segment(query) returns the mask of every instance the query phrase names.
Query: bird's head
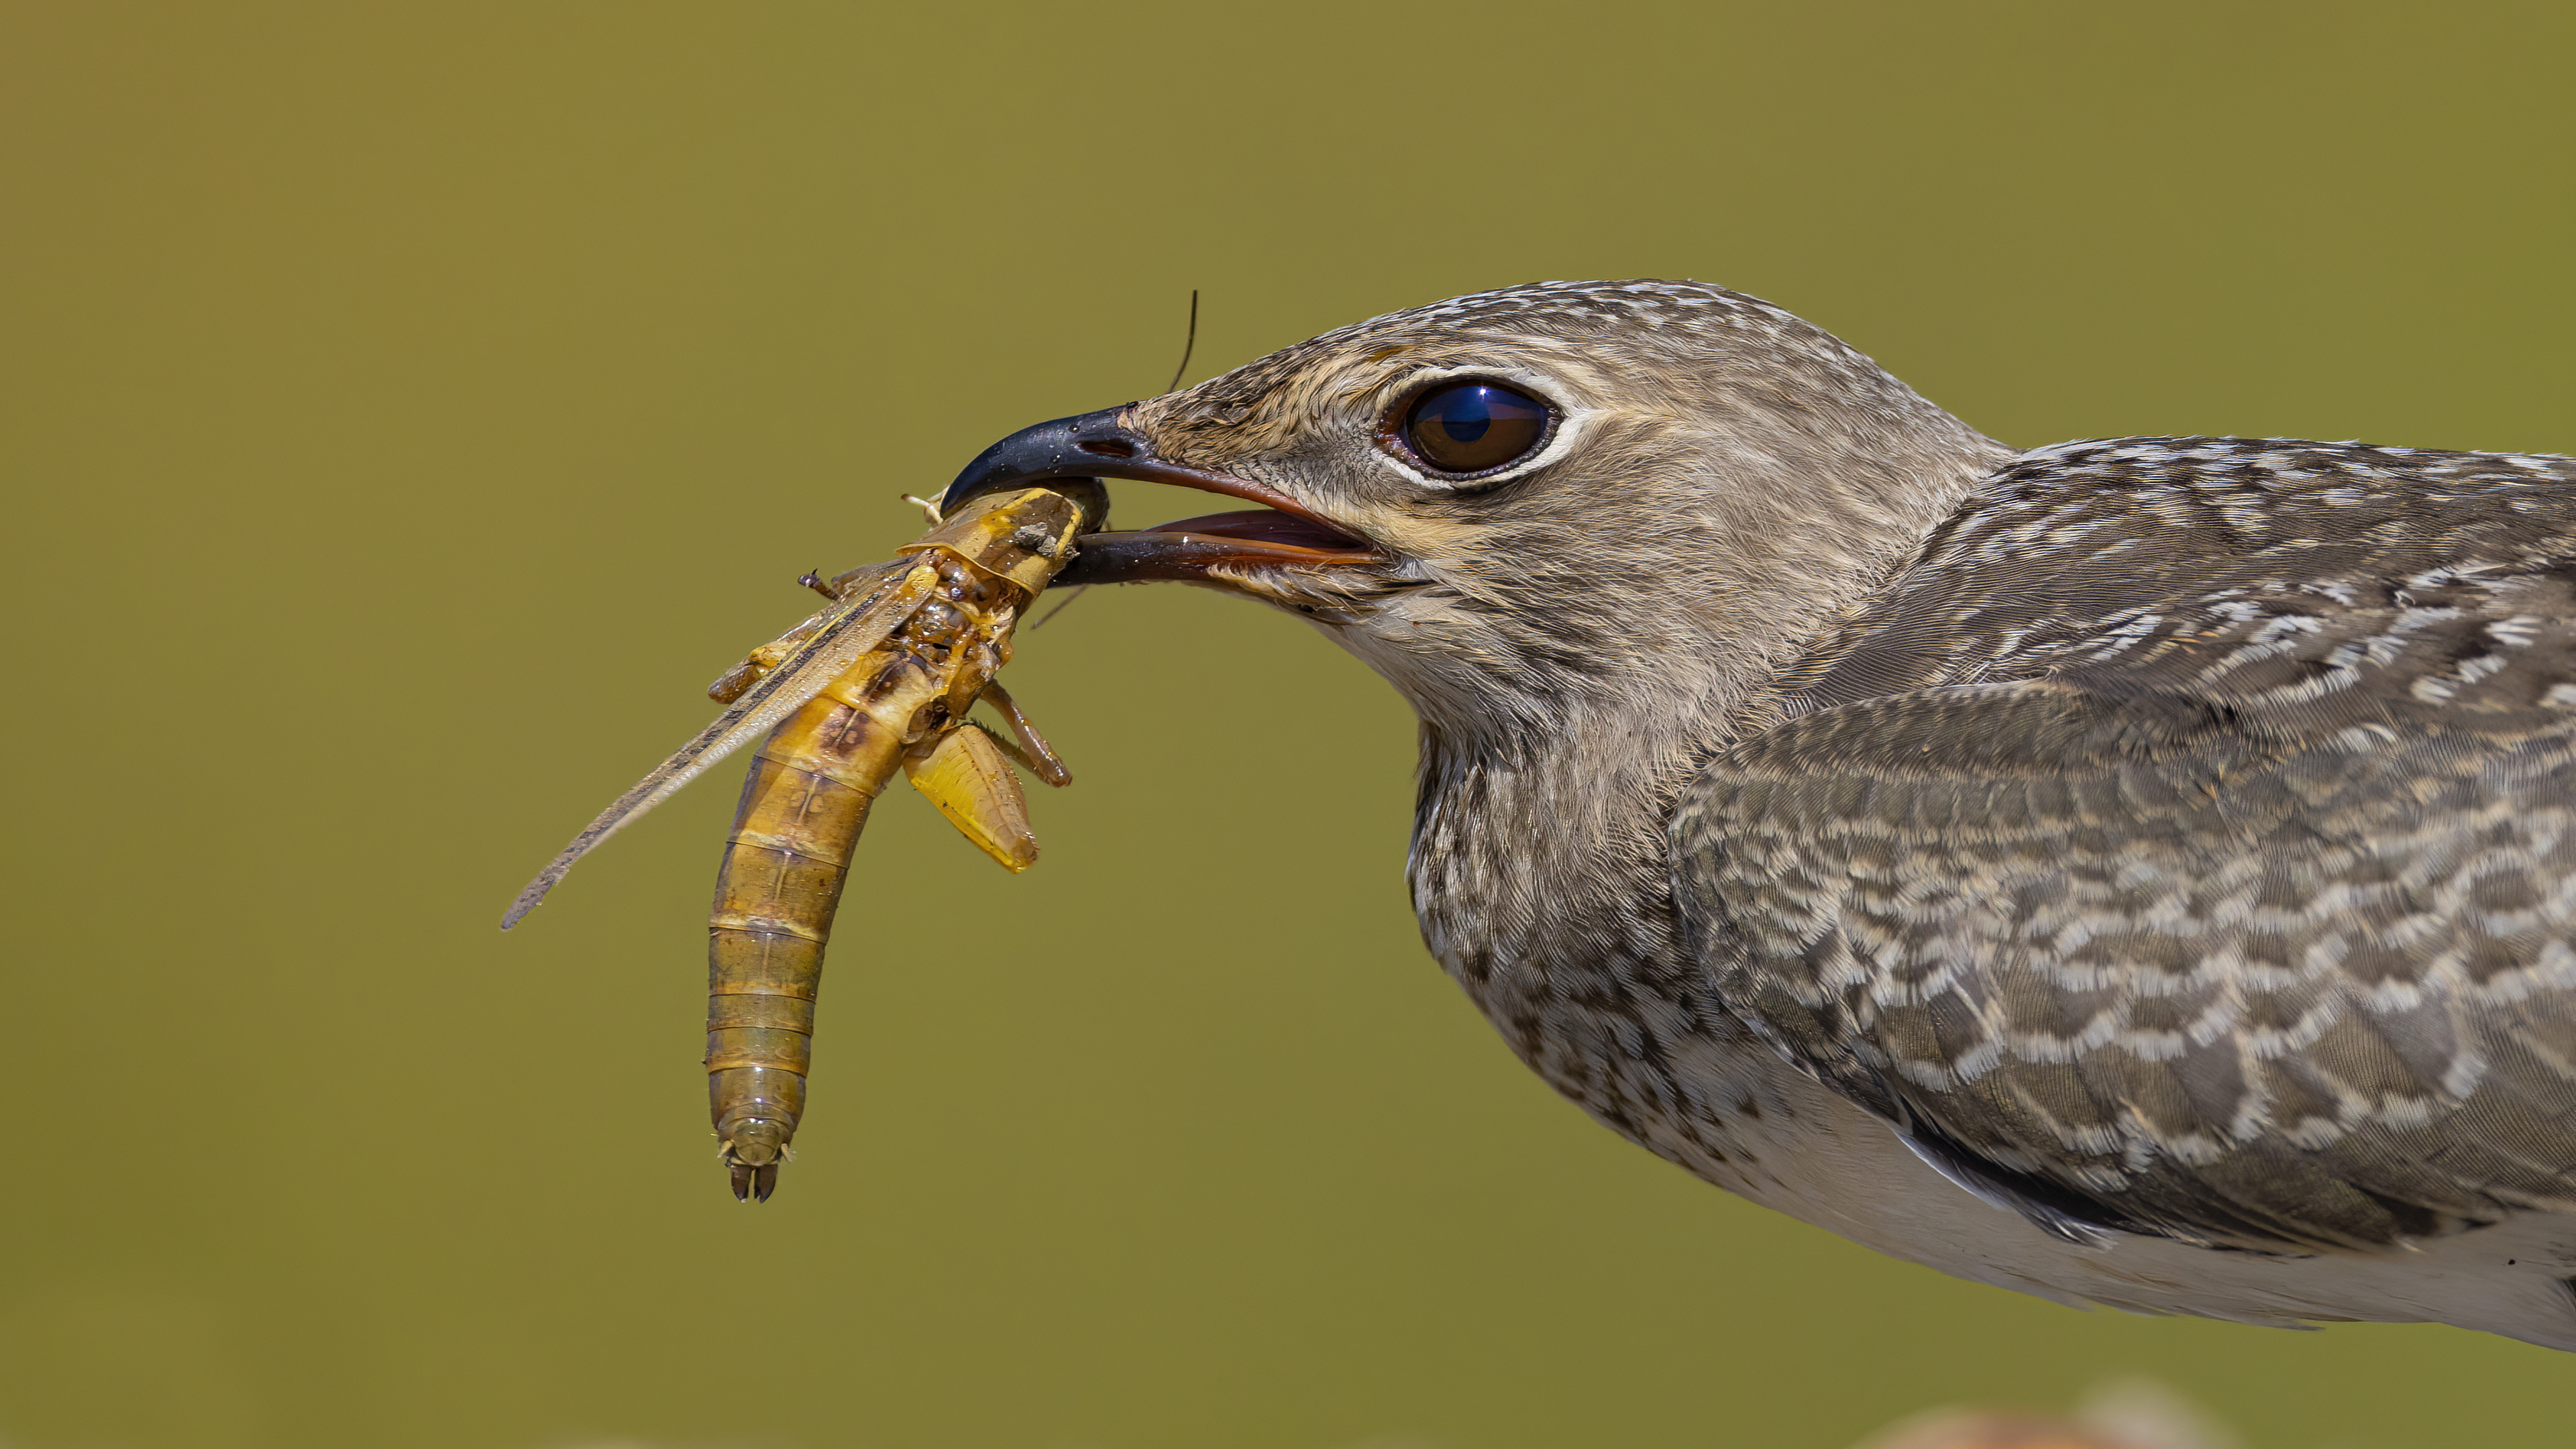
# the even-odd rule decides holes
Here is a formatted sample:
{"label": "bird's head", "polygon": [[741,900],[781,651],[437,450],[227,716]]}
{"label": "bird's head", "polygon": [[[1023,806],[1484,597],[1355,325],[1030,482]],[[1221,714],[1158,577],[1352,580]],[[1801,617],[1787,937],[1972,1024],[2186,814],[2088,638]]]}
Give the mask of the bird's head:
{"label": "bird's head", "polygon": [[1974,432],[1823,331],[1750,297],[1696,282],[1533,284],[1394,313],[1301,343],[1182,392],[1030,427],[987,449],[947,491],[949,507],[980,492],[1078,476],[1135,479],[1196,488],[1261,505],[1132,531],[1089,534],[1058,585],[1176,579],[1241,593],[1309,618],[1398,685],[1429,722],[1454,735],[1542,730],[1646,707],[1702,714],[1871,581],[2009,451]]}

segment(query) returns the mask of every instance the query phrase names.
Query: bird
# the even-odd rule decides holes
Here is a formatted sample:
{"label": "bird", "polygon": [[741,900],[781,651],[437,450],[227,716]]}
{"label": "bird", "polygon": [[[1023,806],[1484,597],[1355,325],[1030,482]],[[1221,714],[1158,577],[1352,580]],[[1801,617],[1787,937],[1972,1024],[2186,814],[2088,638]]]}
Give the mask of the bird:
{"label": "bird", "polygon": [[1398,689],[1419,716],[1418,792],[1406,878],[1426,946],[1528,1067],[1603,1125],[1712,1184],[1902,1260],[2064,1304],[2294,1328],[2338,1321],[2440,1322],[2576,1351],[2576,458],[2266,438],[2126,436],[2019,450],[1977,432],[1823,329],[1750,295],[1690,280],[1517,285],[1388,314],[1299,343],[1183,390],[1021,429],[970,462],[942,501],[1084,477],[1175,483],[1257,506],[1082,538],[1058,585],[1179,581],[1253,599],[1306,620]]}

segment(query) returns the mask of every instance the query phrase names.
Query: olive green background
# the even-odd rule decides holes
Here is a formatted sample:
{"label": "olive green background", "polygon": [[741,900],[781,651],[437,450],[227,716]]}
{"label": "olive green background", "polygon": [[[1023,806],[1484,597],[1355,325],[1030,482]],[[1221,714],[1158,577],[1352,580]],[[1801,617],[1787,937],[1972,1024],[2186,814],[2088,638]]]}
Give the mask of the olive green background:
{"label": "olive green background", "polygon": [[[1189,288],[1206,295],[1194,377],[1377,311],[1540,277],[1699,276],[1755,291],[1834,329],[1985,430],[2022,444],[2122,433],[2258,433],[2572,451],[2568,10],[2562,5],[1919,3],[1467,4],[177,3],[59,0],[0,5],[0,436],[8,477],[7,1177],[0,1216],[0,1443],[58,1446],[867,1446],[871,1449],[1557,1449],[1843,1445],[1891,1417],[1948,1401],[2062,1402],[2107,1375],[2155,1374],[2271,1446],[2547,1446],[2576,1433],[2576,1360],[2445,1328],[2357,1326],[2308,1335],[2073,1312],[1888,1261],[1705,1188],[1587,1122],[1515,1064],[1420,949],[1400,885],[1412,747],[1407,712],[1371,675],[1289,620],[1191,589],[1102,590],[1024,645],[1012,681],[1082,776],[1036,803],[1047,860],[1006,878],[900,791],[879,811],[841,920],[803,1154],[765,1210],[736,1207],[713,1160],[698,1069],[702,914],[735,772],[693,790],[600,852],[518,932],[493,929],[510,894],[591,813],[713,712],[700,684],[807,611],[795,575],[876,559],[919,526],[905,505],[1005,431],[1159,390],[1178,356]],[[1119,505],[1133,524],[1208,506],[1136,488]]]}

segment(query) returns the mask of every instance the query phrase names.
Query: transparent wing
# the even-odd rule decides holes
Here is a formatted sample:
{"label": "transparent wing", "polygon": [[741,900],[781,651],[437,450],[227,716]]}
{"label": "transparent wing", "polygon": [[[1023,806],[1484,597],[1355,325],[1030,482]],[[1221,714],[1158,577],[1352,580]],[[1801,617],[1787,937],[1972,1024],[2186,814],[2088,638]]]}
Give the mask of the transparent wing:
{"label": "transparent wing", "polygon": [[715,720],[601,812],[519,893],[503,917],[502,930],[510,929],[540,902],[584,855],[744,744],[765,734],[883,641],[938,583],[935,565],[916,554],[877,566],[875,580],[860,579],[847,586],[843,603],[828,611],[816,632],[762,676]]}

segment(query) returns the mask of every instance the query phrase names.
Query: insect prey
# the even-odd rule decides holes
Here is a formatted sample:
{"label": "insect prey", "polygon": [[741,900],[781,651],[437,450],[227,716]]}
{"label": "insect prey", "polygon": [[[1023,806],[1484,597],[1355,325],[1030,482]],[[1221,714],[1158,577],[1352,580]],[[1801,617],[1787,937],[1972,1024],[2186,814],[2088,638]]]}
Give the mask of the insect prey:
{"label": "insect prey", "polygon": [[[1014,873],[1029,868],[1039,854],[1014,764],[1054,787],[1070,783],[1070,771],[993,677],[1010,658],[1012,634],[1026,606],[1071,559],[1075,534],[1105,511],[1105,493],[1074,498],[1067,488],[1034,488],[978,499],[941,521],[892,560],[807,584],[834,601],[786,634],[756,650],[707,689],[728,710],[595,819],[515,900],[503,923],[514,926],[588,850],[764,730],[724,850],[710,925],[706,1066],[712,1119],[735,1197],[766,1201],[801,1117],[822,959],[851,857],[875,797],[898,770],[973,844]],[[967,718],[978,701],[989,703],[1007,726],[1000,735]]]}

